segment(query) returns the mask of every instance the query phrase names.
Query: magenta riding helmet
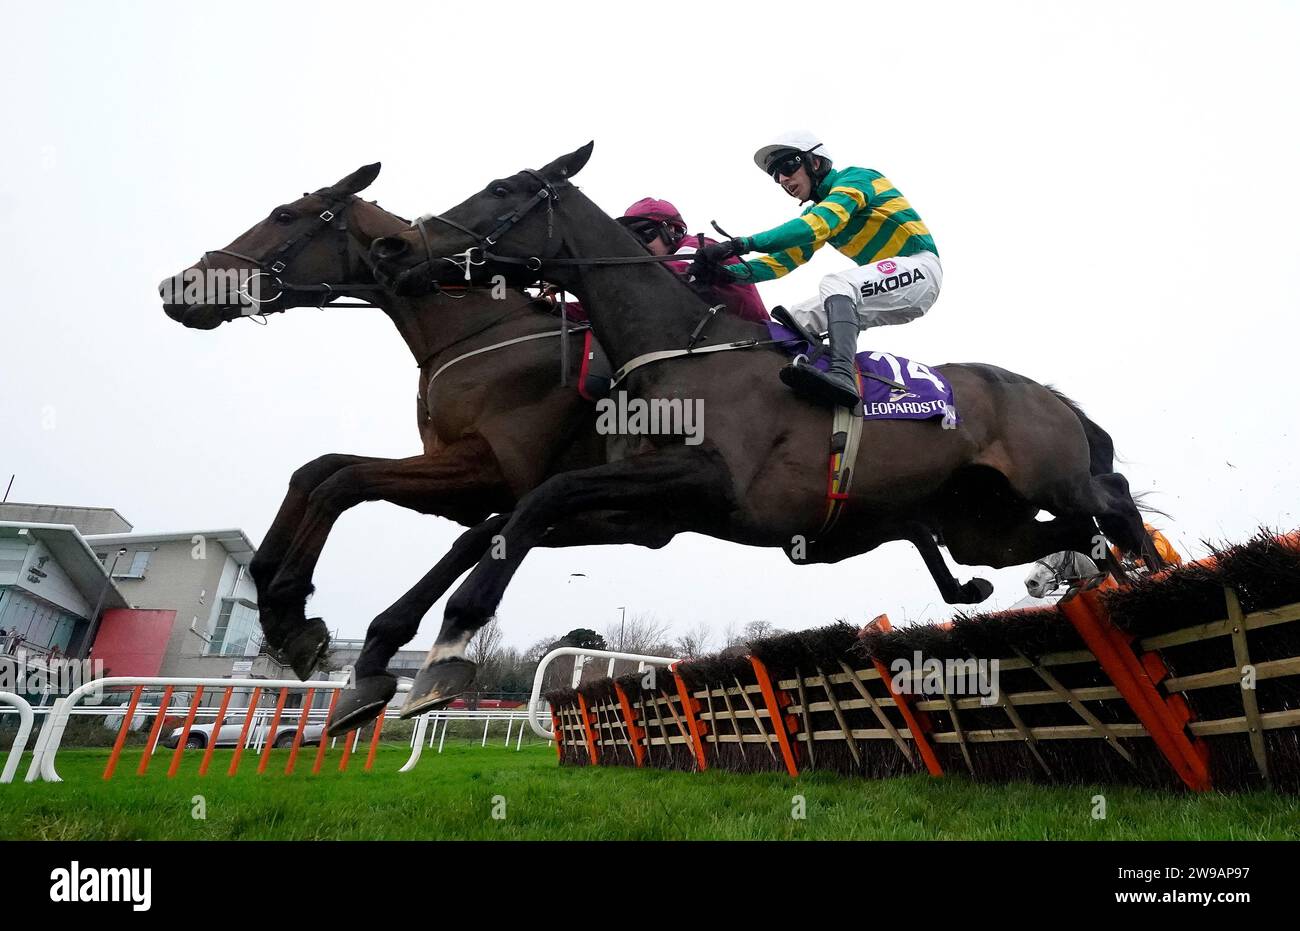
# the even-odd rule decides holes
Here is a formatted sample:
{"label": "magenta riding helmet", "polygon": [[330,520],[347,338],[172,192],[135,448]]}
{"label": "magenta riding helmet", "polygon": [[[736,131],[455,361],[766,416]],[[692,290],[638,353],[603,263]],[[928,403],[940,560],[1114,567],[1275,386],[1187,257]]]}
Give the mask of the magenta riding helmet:
{"label": "magenta riding helmet", "polygon": [[637,201],[627,208],[623,215],[624,220],[636,218],[652,220],[667,224],[675,228],[683,235],[687,230],[687,225],[677,209],[668,201],[647,197]]}

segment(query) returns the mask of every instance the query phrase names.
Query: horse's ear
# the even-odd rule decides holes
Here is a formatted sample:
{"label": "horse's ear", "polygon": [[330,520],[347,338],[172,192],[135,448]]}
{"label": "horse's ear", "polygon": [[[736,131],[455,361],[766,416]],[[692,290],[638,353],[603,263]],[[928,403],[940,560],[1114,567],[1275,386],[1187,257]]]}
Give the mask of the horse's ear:
{"label": "horse's ear", "polygon": [[380,172],[381,166],[380,161],[361,167],[335,184],[324,190],[338,197],[356,194],[365,189],[373,182]]}
{"label": "horse's ear", "polygon": [[573,152],[558,158],[543,168],[541,173],[550,180],[562,180],[570,178],[577,174],[585,165],[589,159],[594,148],[594,140],[581,147]]}

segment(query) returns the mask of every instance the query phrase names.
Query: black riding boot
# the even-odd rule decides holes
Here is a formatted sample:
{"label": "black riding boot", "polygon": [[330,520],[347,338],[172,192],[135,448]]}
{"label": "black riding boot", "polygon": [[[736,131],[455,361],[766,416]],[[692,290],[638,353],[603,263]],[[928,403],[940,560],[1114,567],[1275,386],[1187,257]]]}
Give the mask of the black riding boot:
{"label": "black riding boot", "polygon": [[833,295],[825,300],[829,328],[831,364],[829,371],[823,372],[806,363],[798,362],[785,366],[780,372],[781,380],[793,389],[814,399],[834,405],[855,407],[860,401],[855,374],[855,359],[859,331],[858,316],[854,299],[844,295]]}

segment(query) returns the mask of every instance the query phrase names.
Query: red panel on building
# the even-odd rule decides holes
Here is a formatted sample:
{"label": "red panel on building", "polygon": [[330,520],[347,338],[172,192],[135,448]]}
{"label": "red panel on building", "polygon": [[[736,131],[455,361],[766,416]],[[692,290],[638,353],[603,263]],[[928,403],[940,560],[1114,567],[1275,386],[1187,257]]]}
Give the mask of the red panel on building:
{"label": "red panel on building", "polygon": [[105,611],[91,651],[91,659],[103,661],[105,676],[158,676],[177,613],[173,610],[133,609],[111,609]]}

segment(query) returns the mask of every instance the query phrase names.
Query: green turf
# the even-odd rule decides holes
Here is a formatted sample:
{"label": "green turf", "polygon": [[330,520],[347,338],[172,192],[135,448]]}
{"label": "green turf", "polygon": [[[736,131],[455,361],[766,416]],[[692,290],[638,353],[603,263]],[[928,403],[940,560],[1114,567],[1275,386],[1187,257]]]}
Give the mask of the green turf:
{"label": "green turf", "polygon": [[[1115,787],[1041,787],[1029,785],[982,785],[954,776],[936,779],[920,776],[874,781],[815,774],[793,781],[780,774],[685,773],[623,768],[558,768],[553,750],[539,744],[516,750],[450,740],[443,755],[428,751],[414,773],[396,772],[409,753],[405,746],[382,746],[371,773],[363,773],[364,751],[342,775],[333,750],[321,775],[309,775],[313,750],[300,759],[297,775],[282,774],[287,751],[274,751],[266,776],[255,775],[257,757],[246,755],[238,777],[225,777],[230,751],[218,751],[209,777],[196,776],[199,754],[187,754],[182,772],[172,780],[165,776],[171,752],[163,751],[143,779],[134,774],[139,752],[126,756],[113,783],[100,780],[107,751],[66,749],[57,756],[63,783],[0,785],[0,838],[11,839],[824,839],[1300,839],[1300,798],[1267,793],[1193,795]],[[1106,796],[1107,819],[1093,820],[1094,795]],[[791,817],[796,794],[806,799],[806,819]],[[206,801],[206,819],[193,818],[196,794]],[[504,819],[493,819],[494,797],[504,798]]]}

